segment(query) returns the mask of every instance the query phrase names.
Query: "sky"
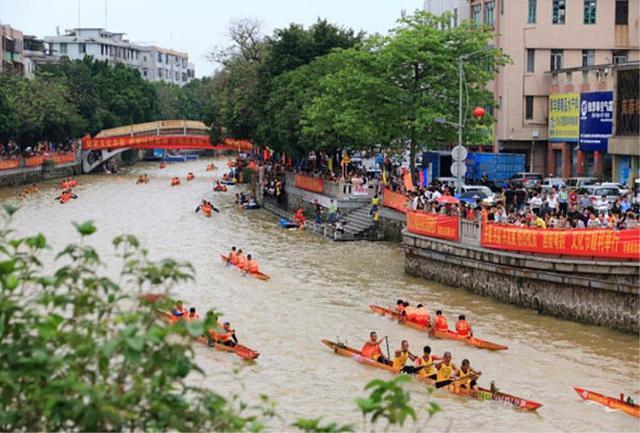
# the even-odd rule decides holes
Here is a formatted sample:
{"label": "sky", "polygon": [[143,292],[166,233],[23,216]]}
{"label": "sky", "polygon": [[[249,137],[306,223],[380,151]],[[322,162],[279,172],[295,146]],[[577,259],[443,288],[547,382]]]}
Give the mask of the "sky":
{"label": "sky", "polygon": [[[293,22],[307,26],[314,23],[318,17],[325,18],[330,22],[370,33],[384,33],[394,25],[403,8],[409,12],[422,7],[423,0],[188,0],[106,0],[107,12],[107,29],[116,32],[123,32],[130,41],[143,44],[152,44],[189,53],[190,61],[196,64],[196,76],[200,77],[211,74],[217,66],[207,60],[207,54],[216,46],[222,47],[231,44],[226,34],[231,19],[246,18],[261,20],[263,33],[269,35],[274,29],[284,27]],[[105,0],[0,0],[0,23],[11,25],[27,34],[39,37],[55,35],[57,26],[62,34],[67,29],[81,27],[105,27]]]}

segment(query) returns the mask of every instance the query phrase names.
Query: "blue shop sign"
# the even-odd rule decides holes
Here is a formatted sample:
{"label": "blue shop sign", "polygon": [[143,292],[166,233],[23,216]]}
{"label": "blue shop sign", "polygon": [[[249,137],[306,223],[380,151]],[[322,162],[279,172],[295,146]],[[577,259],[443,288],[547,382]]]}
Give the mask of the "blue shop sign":
{"label": "blue shop sign", "polygon": [[613,91],[598,92],[582,93],[580,105],[580,122],[579,147],[581,151],[594,151],[607,152],[608,140],[612,135],[613,109]]}

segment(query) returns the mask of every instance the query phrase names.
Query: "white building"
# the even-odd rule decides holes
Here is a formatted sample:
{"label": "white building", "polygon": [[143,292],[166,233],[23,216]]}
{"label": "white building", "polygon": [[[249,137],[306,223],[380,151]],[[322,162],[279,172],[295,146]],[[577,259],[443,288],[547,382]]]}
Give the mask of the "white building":
{"label": "white building", "polygon": [[453,14],[452,24],[455,28],[457,26],[463,21],[469,19],[469,8],[467,0],[424,0],[424,10],[435,15],[441,15],[448,11]]}
{"label": "white building", "polygon": [[94,59],[114,63],[123,63],[138,70],[143,78],[150,81],[164,81],[183,86],[195,77],[194,68],[189,66],[188,54],[153,46],[145,46],[133,43],[124,38],[124,33],[116,33],[107,31],[101,28],[81,28],[66,31],[64,35],[48,36],[44,38],[49,53],[57,57],[67,57],[71,60],[81,59],[91,55]]}

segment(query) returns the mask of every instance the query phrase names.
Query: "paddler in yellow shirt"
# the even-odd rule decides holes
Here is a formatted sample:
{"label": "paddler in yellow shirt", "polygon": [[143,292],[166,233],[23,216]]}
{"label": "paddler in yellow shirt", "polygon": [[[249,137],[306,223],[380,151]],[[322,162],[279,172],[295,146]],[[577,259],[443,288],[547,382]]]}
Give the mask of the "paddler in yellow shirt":
{"label": "paddler in yellow shirt", "polygon": [[415,360],[415,362],[418,378],[423,379],[431,379],[435,380],[437,376],[437,372],[433,361],[433,357],[431,354],[431,348],[428,346],[424,346],[423,351],[423,355]]}
{"label": "paddler in yellow shirt", "polygon": [[414,368],[410,366],[406,366],[407,360],[415,361],[416,356],[409,352],[409,344],[407,340],[402,340],[400,349],[395,351],[395,356],[393,360],[393,367],[401,371],[409,374],[413,373]]}

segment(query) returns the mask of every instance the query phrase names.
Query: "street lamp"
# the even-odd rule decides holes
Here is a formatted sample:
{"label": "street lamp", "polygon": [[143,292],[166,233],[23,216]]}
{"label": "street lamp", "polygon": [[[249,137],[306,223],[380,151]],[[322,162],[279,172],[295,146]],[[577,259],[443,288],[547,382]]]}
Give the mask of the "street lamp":
{"label": "street lamp", "polygon": [[[435,119],[435,122],[441,124],[448,124],[457,128],[458,130],[458,146],[463,147],[463,130],[464,126],[463,113],[463,62],[473,56],[484,53],[493,49],[493,47],[486,47],[483,49],[458,57],[459,89],[459,110],[458,123],[450,122],[443,118],[439,118]],[[456,178],[456,187],[457,193],[462,193],[462,171],[458,170]]]}

